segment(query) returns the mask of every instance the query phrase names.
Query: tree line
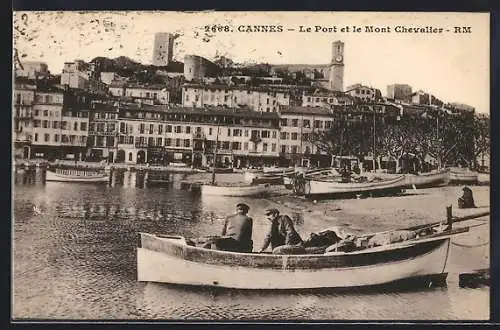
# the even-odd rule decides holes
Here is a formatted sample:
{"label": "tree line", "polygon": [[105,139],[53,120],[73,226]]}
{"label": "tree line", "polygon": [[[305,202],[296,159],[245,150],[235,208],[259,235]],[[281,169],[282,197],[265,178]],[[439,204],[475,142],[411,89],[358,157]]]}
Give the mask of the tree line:
{"label": "tree line", "polygon": [[490,153],[490,120],[488,116],[471,113],[451,114],[436,111],[435,113],[426,112],[416,115],[389,117],[379,113],[369,113],[357,114],[340,112],[335,115],[330,129],[311,133],[309,140],[317,149],[331,155],[331,166],[337,166],[340,156],[356,157],[360,163],[368,156],[373,160],[373,168],[381,168],[382,158],[396,163],[396,172],[401,172],[402,158],[411,157],[417,161],[422,167],[429,158],[435,161],[435,167],[440,168],[447,166],[461,166],[479,170],[480,165],[477,159],[482,156],[488,157]]}

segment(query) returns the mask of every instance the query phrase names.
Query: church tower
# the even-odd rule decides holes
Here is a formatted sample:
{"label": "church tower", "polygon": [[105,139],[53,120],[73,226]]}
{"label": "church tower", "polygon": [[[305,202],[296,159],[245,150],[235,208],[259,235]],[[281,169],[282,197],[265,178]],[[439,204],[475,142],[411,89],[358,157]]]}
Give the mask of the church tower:
{"label": "church tower", "polygon": [[344,42],[340,41],[336,41],[332,43],[332,56],[330,69],[329,80],[329,89],[335,91],[343,91],[344,87],[343,85],[344,67]]}

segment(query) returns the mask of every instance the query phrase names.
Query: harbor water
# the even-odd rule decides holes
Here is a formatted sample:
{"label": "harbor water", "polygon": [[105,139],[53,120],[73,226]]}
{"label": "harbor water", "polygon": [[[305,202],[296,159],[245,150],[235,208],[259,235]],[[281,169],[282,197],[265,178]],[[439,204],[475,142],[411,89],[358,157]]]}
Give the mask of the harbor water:
{"label": "harbor water", "polygon": [[[250,214],[254,219],[254,241],[258,248],[268,226],[263,216],[265,208],[277,206],[292,216],[300,233],[305,237],[312,231],[348,222],[364,230],[382,230],[414,224],[404,217],[398,217],[395,223],[376,209],[377,205],[393,199],[383,198],[359,201],[375,205],[365,216],[325,217],[317,216],[315,209],[323,206],[311,202],[308,210],[298,208],[276,199],[206,198],[195,192],[181,189],[179,183],[187,174],[171,174],[172,184],[162,187],[146,187],[140,174],[129,172],[114,173],[110,184],[89,184],[44,182],[42,169],[17,173],[13,184],[12,253],[12,319],[86,320],[351,320],[484,320],[489,318],[489,287],[470,289],[458,287],[458,273],[469,268],[487,268],[489,264],[488,226],[472,228],[465,238],[457,237],[450,256],[447,286],[399,292],[279,292],[212,289],[136,282],[136,248],[138,232],[172,233],[193,237],[219,233],[225,216],[233,212],[236,203],[245,202],[250,206]],[[428,191],[449,200],[455,199],[456,187],[444,187]],[[478,187],[477,199],[489,200],[489,187]],[[338,204],[343,210],[356,209],[355,200]],[[444,204],[434,206],[426,204],[420,208],[438,208],[444,215]],[[402,204],[421,195],[399,197]]]}

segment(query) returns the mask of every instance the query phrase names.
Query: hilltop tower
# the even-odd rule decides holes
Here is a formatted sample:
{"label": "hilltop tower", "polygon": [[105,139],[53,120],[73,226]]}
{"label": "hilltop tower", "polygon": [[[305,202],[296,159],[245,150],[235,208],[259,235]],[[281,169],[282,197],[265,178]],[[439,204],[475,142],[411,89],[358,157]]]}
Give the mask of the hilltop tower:
{"label": "hilltop tower", "polygon": [[166,66],[172,61],[174,49],[174,41],[179,36],[169,33],[161,32],[155,34],[154,45],[153,57],[152,64],[156,66]]}
{"label": "hilltop tower", "polygon": [[343,91],[344,64],[344,42],[340,41],[336,41],[332,43],[332,56],[329,73],[329,89],[333,91]]}

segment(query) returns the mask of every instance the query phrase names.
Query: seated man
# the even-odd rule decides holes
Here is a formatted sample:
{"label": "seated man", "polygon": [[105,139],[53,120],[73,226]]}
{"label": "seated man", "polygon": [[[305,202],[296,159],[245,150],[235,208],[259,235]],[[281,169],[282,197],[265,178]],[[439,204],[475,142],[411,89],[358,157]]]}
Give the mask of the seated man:
{"label": "seated man", "polygon": [[270,244],[274,254],[275,253],[305,253],[305,250],[302,239],[295,229],[292,220],[286,215],[281,215],[277,209],[273,208],[266,211],[266,215],[267,219],[271,224],[261,249],[257,252],[262,252],[266,250]]}
{"label": "seated man", "polygon": [[214,244],[216,249],[235,252],[252,252],[253,246],[252,236],[253,224],[253,219],[247,215],[249,210],[249,206],[243,203],[239,203],[236,207],[236,213],[226,218],[222,231],[222,237],[215,239]]}
{"label": "seated man", "polygon": [[458,198],[458,204],[459,208],[474,208],[476,207],[474,201],[472,190],[468,187],[464,187],[463,190],[463,194],[462,196]]}

